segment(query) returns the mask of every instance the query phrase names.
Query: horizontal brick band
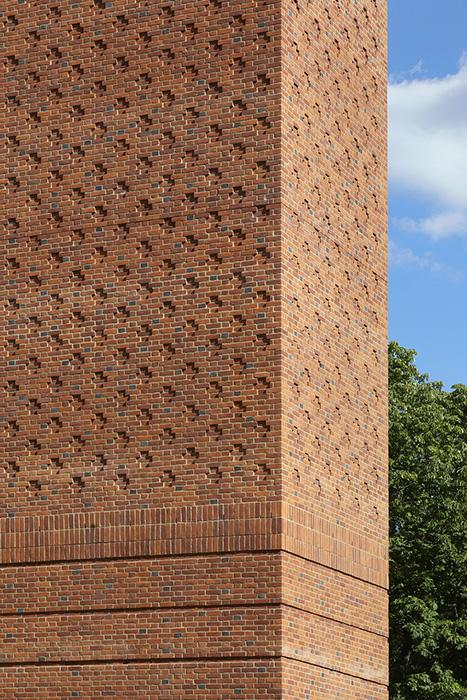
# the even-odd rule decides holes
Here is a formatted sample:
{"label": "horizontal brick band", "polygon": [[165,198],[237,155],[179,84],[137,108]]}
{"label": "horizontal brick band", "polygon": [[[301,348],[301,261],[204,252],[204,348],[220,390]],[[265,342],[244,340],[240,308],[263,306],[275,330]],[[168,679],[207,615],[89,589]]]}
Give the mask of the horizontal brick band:
{"label": "horizontal brick band", "polygon": [[261,606],[244,608],[226,608],[130,611],[106,613],[98,612],[91,615],[71,614],[52,616],[15,616],[3,622],[3,641],[0,656],[0,664],[11,663],[39,663],[72,661],[127,660],[137,659],[160,660],[192,658],[259,657],[276,656],[280,654],[280,607]]}
{"label": "horizontal brick band", "polygon": [[[126,560],[122,559],[27,566],[21,565],[0,567],[0,589],[2,596],[1,615],[55,613],[149,607],[158,608],[197,606],[234,605],[270,604],[279,602],[382,635],[387,635],[386,615],[388,594],[382,589],[374,587],[369,597],[367,584],[357,579],[288,553],[255,551],[248,553],[235,553],[206,556],[200,555]],[[280,585],[280,570],[283,576],[283,586]]]}
{"label": "horizontal brick band", "polygon": [[282,654],[287,657],[363,679],[382,684],[387,682],[386,656],[388,642],[383,637],[308,613],[301,610],[285,607],[283,611],[283,621]]}
{"label": "horizontal brick band", "polygon": [[1,563],[16,563],[165,555],[253,550],[280,549],[280,534],[279,503],[257,503],[164,508],[103,512],[77,513],[67,515],[24,517],[2,521],[0,525]]}
{"label": "horizontal brick band", "polygon": [[96,611],[102,609],[199,607],[203,606],[280,603],[280,583],[281,553],[255,553],[203,556],[191,556],[126,560],[124,559],[69,563],[0,567],[0,590],[2,597],[2,607],[0,615],[53,613],[75,611]]}
{"label": "horizontal brick band", "polygon": [[39,700],[61,700],[64,695],[78,694],[82,697],[107,697],[111,687],[115,697],[141,697],[162,700],[204,700],[221,696],[226,700],[237,700],[241,689],[244,696],[267,700],[280,700],[285,692],[292,693],[299,687],[313,688],[322,700],[335,700],[336,687],[344,698],[345,693],[354,700],[386,700],[387,692],[385,688],[376,684],[315,666],[288,659],[256,659],[239,661],[209,661],[170,663],[106,664],[104,668],[101,664],[15,667],[0,667],[0,700],[10,700],[15,696],[27,698],[33,697]]}
{"label": "horizontal brick band", "polygon": [[83,662],[115,660],[123,661],[208,658],[273,657],[281,653],[285,656],[382,684],[386,681],[385,659],[387,640],[367,632],[334,622],[289,607],[260,605],[248,607],[193,609],[95,612],[89,615],[79,613],[12,617],[2,623],[4,641],[0,655],[0,664]]}
{"label": "horizontal brick band", "polygon": [[225,700],[236,700],[240,697],[254,698],[258,700],[278,700],[282,699],[280,663],[279,659],[261,659],[263,660],[222,661],[218,662],[208,661],[151,664],[153,663],[72,666],[62,665],[52,666],[6,667],[0,668],[0,700],[10,700],[14,698],[33,698],[37,700],[60,700],[64,697],[78,696],[82,698],[100,698],[112,696],[118,698],[139,698],[159,700],[214,700],[221,697]]}
{"label": "horizontal brick band", "polygon": [[338,571],[344,572],[363,580],[387,588],[388,583],[387,564],[387,543],[375,541],[368,536],[318,516],[289,504],[284,504],[281,532],[283,536],[283,549],[306,559],[317,562]]}
{"label": "horizontal brick band", "polygon": [[234,504],[82,513],[62,515],[11,518],[0,520],[0,562],[4,564],[80,560],[264,550],[284,550],[383,587],[387,585],[384,543],[375,542],[371,538],[292,506],[284,505],[282,513],[278,501]]}
{"label": "horizontal brick band", "polygon": [[306,688],[310,690],[310,696],[324,700],[334,700],[338,698],[345,698],[351,700],[387,700],[388,695],[387,690],[384,686],[349,675],[305,663],[292,659],[284,658],[282,666],[282,679],[283,697],[290,698],[301,697],[300,693]]}
{"label": "horizontal brick band", "polygon": [[281,596],[282,602],[291,606],[384,636],[388,635],[387,618],[388,593],[383,589],[375,586],[370,588],[366,582],[283,551],[282,556],[282,583]]}

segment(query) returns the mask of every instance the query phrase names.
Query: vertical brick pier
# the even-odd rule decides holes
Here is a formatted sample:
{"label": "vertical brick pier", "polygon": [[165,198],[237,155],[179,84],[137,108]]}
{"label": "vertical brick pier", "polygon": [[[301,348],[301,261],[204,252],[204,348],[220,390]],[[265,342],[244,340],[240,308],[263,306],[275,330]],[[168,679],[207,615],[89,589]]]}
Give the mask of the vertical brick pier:
{"label": "vertical brick pier", "polygon": [[0,436],[0,699],[149,698],[160,700],[385,700],[387,696],[386,213],[386,1],[378,0],[8,0],[2,12],[2,170]]}

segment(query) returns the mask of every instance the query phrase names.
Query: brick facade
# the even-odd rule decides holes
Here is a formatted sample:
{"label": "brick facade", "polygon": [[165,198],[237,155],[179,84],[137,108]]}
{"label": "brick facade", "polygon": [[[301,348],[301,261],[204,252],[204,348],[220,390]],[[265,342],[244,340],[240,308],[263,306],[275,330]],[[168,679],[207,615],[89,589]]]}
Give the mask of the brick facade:
{"label": "brick facade", "polygon": [[1,309],[2,477],[0,481],[0,579],[1,603],[0,700],[79,697],[278,700],[383,700],[387,697],[386,218],[386,1],[380,0],[88,0],[8,0],[3,14],[2,161]]}

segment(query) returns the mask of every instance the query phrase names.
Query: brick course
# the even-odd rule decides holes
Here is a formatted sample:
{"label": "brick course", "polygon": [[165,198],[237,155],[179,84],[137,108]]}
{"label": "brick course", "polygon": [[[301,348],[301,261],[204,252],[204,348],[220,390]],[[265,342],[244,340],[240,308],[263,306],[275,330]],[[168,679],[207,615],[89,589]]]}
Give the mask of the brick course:
{"label": "brick course", "polygon": [[215,606],[222,600],[223,605],[251,605],[280,603],[280,591],[281,553],[258,553],[253,557],[249,554],[236,554],[229,556],[183,556],[155,559],[85,561],[68,564],[63,563],[34,566],[13,566],[0,569],[0,589],[2,593],[2,614],[57,612],[144,608],[166,608]]}
{"label": "brick course", "polygon": [[0,386],[2,400],[0,506],[0,699],[133,697],[209,700],[236,698],[378,700],[387,698],[386,193],[386,1],[382,0],[85,0],[68,4],[57,0],[7,0],[3,23],[2,187]]}
{"label": "brick course", "polygon": [[[18,668],[1,668],[0,673],[0,683],[4,697],[37,698],[44,700],[60,700],[64,697],[99,698],[155,698],[163,700],[204,700],[209,697],[236,700],[241,697],[269,700],[281,700],[281,668],[278,660],[265,659],[256,661],[188,662],[175,665],[164,663],[121,664],[107,665],[86,665],[35,666]],[[363,700],[370,700],[368,695]]]}

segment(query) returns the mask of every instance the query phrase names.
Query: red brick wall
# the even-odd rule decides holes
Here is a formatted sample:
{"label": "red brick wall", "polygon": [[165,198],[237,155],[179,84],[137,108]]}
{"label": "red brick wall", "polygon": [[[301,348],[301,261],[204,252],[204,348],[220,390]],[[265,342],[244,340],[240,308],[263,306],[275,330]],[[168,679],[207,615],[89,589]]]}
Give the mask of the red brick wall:
{"label": "red brick wall", "polygon": [[[283,446],[282,479],[285,525],[285,549],[289,552],[282,585],[295,587],[294,610],[284,610],[282,653],[295,662],[284,679],[283,697],[358,698],[385,697],[387,677],[387,562],[386,287],[386,2],[284,0],[282,7],[282,225],[282,430]],[[316,668],[331,670],[317,692]]]}
{"label": "red brick wall", "polygon": [[[1,668],[0,672],[1,692],[4,698],[39,698],[43,700],[61,700],[65,697],[96,698],[156,698],[160,700],[205,700],[212,698],[227,700],[236,700],[240,697],[267,700],[281,700],[282,674],[279,661],[274,658],[254,661],[188,662],[182,664],[156,663],[96,665],[61,665],[46,667]],[[370,700],[371,696],[362,696],[363,700]]]}
{"label": "red brick wall", "polygon": [[3,184],[0,385],[2,398],[0,506],[0,583],[1,607],[0,698],[143,697],[208,700],[234,698],[329,698],[384,699],[386,654],[385,237],[385,1],[311,0],[84,0],[74,3],[7,0],[3,14],[2,143]]}
{"label": "red brick wall", "polygon": [[[20,610],[27,614],[53,612],[76,612],[94,610],[165,608],[194,607],[213,607],[221,598],[224,605],[237,606],[245,605],[276,604],[280,603],[280,553],[270,554],[258,552],[254,558],[247,554],[197,556],[120,560],[107,560],[5,567],[0,570],[0,589],[2,593],[2,614],[17,615]],[[293,591],[293,581],[286,588]]]}
{"label": "red brick wall", "polygon": [[224,502],[269,500],[277,495],[279,467],[279,282],[280,56],[278,3],[243,0],[232,3],[195,0],[185,3],[87,0],[81,3],[41,2],[10,3],[4,16],[6,53],[4,132],[8,208],[1,250],[6,276],[2,289],[2,330],[7,478],[2,481],[1,515],[26,515]]}

